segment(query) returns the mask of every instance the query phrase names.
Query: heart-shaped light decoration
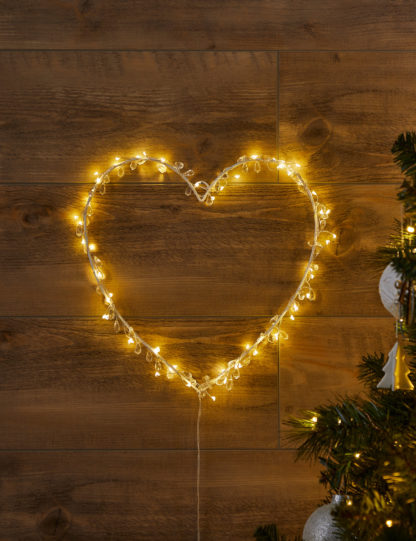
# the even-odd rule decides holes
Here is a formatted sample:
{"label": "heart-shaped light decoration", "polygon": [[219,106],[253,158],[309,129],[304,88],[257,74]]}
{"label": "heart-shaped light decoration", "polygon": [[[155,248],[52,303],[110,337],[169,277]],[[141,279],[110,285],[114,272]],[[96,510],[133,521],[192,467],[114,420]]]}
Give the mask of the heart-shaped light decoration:
{"label": "heart-shaped light decoration", "polygon": [[[315,299],[315,292],[310,284],[318,267],[315,260],[321,248],[337,236],[325,229],[330,210],[319,201],[315,191],[311,191],[299,172],[300,165],[271,157],[255,155],[240,157],[237,162],[226,168],[209,184],[204,181],[191,182],[193,170],[182,172],[183,163],[177,162],[170,164],[165,159],[148,156],[144,152],[137,156],[121,160],[116,158],[115,163],[102,173],[95,173],[96,177],[95,183],[90,191],[81,217],[74,216],[77,223],[76,233],[81,240],[97,284],[97,291],[103,298],[106,308],[103,318],[114,322],[115,332],[124,332],[136,354],[146,353],[146,360],[155,365],[155,376],[159,377],[164,368],[168,379],[178,376],[186,386],[194,389],[200,398],[208,395],[215,401],[215,397],[210,392],[215,385],[224,385],[230,391],[234,381],[240,377],[240,369],[248,365],[258,353],[258,348],[268,342],[277,343],[281,339],[287,339],[287,333],[281,329],[281,323],[284,317],[289,314],[292,320],[299,309],[299,302]],[[253,344],[247,346],[238,357],[229,361],[226,368],[215,377],[204,376],[203,381],[199,382],[189,373],[168,362],[160,353],[160,348],[151,346],[133,329],[116,308],[112,293],[108,291],[104,283],[105,276],[102,261],[93,252],[95,245],[89,243],[88,227],[92,214],[91,201],[97,193],[104,195],[113,171],[120,179],[124,174],[125,168],[129,166],[133,170],[145,163],[155,163],[159,172],[163,174],[169,170],[179,176],[186,184],[186,195],[194,194],[198,202],[211,206],[217,194],[222,192],[230,179],[241,177],[236,171],[248,171],[250,165],[254,165],[254,172],[260,172],[262,163],[267,164],[269,169],[283,169],[295,183],[301,193],[307,196],[312,207],[314,223],[313,239],[309,243],[311,251],[303,277],[281,313],[271,317],[269,327],[261,333]]]}

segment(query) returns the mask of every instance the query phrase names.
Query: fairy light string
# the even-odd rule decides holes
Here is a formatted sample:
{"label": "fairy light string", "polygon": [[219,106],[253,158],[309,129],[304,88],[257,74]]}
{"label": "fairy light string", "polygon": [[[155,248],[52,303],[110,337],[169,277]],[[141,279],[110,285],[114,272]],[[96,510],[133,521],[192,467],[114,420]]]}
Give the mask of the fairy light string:
{"label": "fairy light string", "polygon": [[[318,267],[315,261],[321,249],[335,239],[336,235],[326,229],[330,209],[320,202],[315,191],[311,190],[299,172],[299,164],[267,156],[256,155],[240,157],[236,162],[222,170],[210,184],[204,181],[191,182],[194,173],[191,169],[183,172],[184,165],[180,162],[170,163],[163,158],[149,156],[144,151],[136,156],[125,159],[116,158],[114,163],[102,173],[95,172],[95,182],[89,193],[81,216],[75,216],[76,224],[76,235],[80,238],[97,284],[96,290],[102,297],[106,310],[102,317],[113,322],[114,329],[117,333],[124,332],[129,343],[137,355],[145,354],[146,360],[154,365],[154,375],[159,378],[164,370],[168,379],[177,377],[188,387],[196,392],[199,399],[208,396],[215,401],[212,391],[215,386],[225,386],[228,390],[232,389],[234,381],[239,379],[241,369],[249,365],[259,352],[259,348],[269,342],[277,344],[281,340],[286,340],[289,336],[281,327],[283,319],[287,316],[293,320],[299,311],[303,302],[315,300],[316,294],[311,284]],[[91,202],[97,194],[104,195],[114,172],[120,179],[128,166],[132,171],[146,163],[154,163],[161,174],[171,171],[183,180],[186,185],[185,195],[194,195],[199,202],[209,206],[213,204],[217,195],[221,194],[229,181],[238,180],[243,172],[248,172],[252,165],[256,173],[260,172],[263,163],[271,170],[283,170],[294,182],[301,193],[307,197],[312,207],[314,228],[313,238],[309,243],[311,250],[304,273],[295,291],[280,314],[276,314],[270,319],[269,326],[261,333],[253,343],[246,346],[237,358],[230,360],[217,376],[212,377],[205,375],[199,383],[192,374],[169,362],[161,353],[160,348],[147,343],[122,315],[117,308],[112,294],[105,285],[105,274],[103,262],[96,253],[97,246],[89,241],[89,233],[88,228],[93,214]]]}

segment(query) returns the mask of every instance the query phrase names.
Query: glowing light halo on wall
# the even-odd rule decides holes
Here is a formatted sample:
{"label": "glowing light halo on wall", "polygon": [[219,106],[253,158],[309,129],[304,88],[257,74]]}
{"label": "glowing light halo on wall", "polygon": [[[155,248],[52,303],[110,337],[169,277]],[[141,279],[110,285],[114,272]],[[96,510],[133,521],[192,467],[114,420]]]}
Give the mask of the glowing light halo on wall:
{"label": "glowing light halo on wall", "polygon": [[[315,300],[315,292],[310,283],[319,267],[315,262],[321,248],[331,242],[337,236],[326,229],[327,220],[330,210],[318,200],[316,192],[310,189],[299,172],[300,165],[271,157],[258,155],[240,157],[236,162],[222,170],[211,183],[200,181],[192,183],[190,179],[194,174],[192,170],[182,172],[183,166],[182,162],[169,163],[163,158],[152,157],[143,152],[136,156],[125,159],[116,158],[114,163],[101,174],[97,172],[94,185],[90,191],[81,216],[74,216],[77,223],[76,232],[82,243],[97,284],[97,291],[103,298],[106,308],[103,318],[114,322],[115,332],[125,332],[128,342],[137,354],[146,353],[146,360],[155,366],[155,376],[159,377],[164,369],[168,378],[179,377],[186,386],[194,390],[200,399],[205,396],[210,396],[214,401],[216,397],[210,393],[215,385],[225,385],[229,391],[233,386],[233,382],[240,378],[240,370],[249,364],[258,354],[258,348],[268,342],[277,343],[282,339],[288,339],[287,333],[280,327],[285,315],[293,319],[299,310],[301,302]],[[88,228],[92,214],[91,202],[97,193],[104,195],[106,191],[106,186],[110,181],[110,174],[115,171],[120,179],[124,175],[125,167],[129,166],[133,170],[145,163],[156,163],[158,171],[162,174],[171,171],[180,177],[186,184],[186,195],[194,195],[198,201],[209,206],[213,204],[216,196],[224,190],[229,180],[241,178],[236,170],[249,171],[249,165],[253,165],[256,173],[260,172],[262,163],[266,163],[269,169],[282,169],[294,181],[300,192],[308,198],[312,207],[314,227],[313,239],[309,243],[311,250],[305,271],[295,291],[290,297],[282,312],[273,316],[267,329],[260,333],[253,344],[248,344],[238,357],[229,361],[226,367],[215,377],[206,376],[199,382],[188,372],[171,363],[162,356],[160,348],[151,346],[129,324],[116,307],[112,294],[104,284],[105,276],[102,260],[95,254],[96,248],[95,244],[89,242]]]}

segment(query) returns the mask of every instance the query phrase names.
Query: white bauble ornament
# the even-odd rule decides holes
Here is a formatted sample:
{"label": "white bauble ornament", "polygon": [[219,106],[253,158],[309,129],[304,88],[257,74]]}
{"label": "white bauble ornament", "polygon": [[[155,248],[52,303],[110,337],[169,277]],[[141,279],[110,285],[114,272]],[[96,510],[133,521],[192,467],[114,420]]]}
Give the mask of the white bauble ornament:
{"label": "white bauble ornament", "polygon": [[343,501],[344,497],[340,495],[334,495],[331,502],[320,507],[313,512],[307,520],[306,524],[305,524],[302,537],[303,541],[336,541],[340,538],[337,535],[337,529],[331,513],[337,505]]}
{"label": "white bauble ornament", "polygon": [[401,282],[402,277],[395,270],[390,263],[384,270],[380,279],[379,286],[379,292],[382,303],[387,310],[398,320],[400,316],[399,309],[399,290],[396,286],[397,283]]}

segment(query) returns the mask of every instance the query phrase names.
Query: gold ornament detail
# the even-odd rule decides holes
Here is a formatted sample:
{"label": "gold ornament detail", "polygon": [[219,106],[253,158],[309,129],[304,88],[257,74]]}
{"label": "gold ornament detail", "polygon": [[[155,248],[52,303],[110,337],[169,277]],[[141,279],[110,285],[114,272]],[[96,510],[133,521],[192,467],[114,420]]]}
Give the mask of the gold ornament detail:
{"label": "gold ornament detail", "polygon": [[380,388],[391,389],[392,391],[401,390],[406,390],[410,391],[414,389],[414,387],[408,376],[410,372],[406,357],[406,353],[403,335],[399,335],[398,340],[389,353],[387,362],[383,368],[385,375],[376,387]]}

